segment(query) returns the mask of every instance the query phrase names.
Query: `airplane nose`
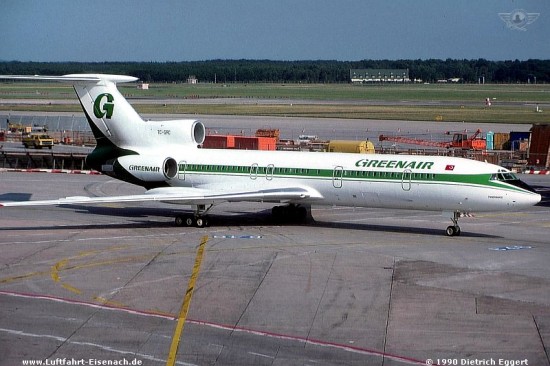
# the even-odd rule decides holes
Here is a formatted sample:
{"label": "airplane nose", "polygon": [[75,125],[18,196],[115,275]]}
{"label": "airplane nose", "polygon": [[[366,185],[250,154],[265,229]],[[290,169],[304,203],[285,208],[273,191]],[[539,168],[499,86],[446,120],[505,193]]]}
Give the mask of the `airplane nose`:
{"label": "airplane nose", "polygon": [[511,206],[516,208],[517,209],[526,209],[533,206],[537,204],[541,201],[542,198],[540,194],[535,193],[531,193],[529,194],[521,194],[520,196],[516,196],[511,202]]}
{"label": "airplane nose", "polygon": [[533,205],[535,205],[539,203],[540,201],[541,203],[542,198],[541,194],[537,194],[533,196],[536,196],[534,197],[533,198]]}
{"label": "airplane nose", "polygon": [[522,197],[522,199],[517,201],[517,203],[521,206],[528,207],[533,206],[537,204],[542,200],[542,196],[539,194],[529,194],[528,196]]}

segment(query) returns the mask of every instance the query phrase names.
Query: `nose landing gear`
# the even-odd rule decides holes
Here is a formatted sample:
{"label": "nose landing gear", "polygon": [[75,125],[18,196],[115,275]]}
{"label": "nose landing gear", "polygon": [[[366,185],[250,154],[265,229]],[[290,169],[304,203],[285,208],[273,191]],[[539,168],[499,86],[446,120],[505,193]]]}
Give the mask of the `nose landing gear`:
{"label": "nose landing gear", "polygon": [[453,223],[453,225],[447,227],[446,232],[445,230],[446,235],[451,237],[454,236],[460,236],[461,232],[460,226],[458,225],[458,221],[462,213],[458,212],[453,212],[450,218]]}
{"label": "nose landing gear", "polygon": [[462,233],[461,232],[460,226],[456,225],[452,226],[448,226],[446,230],[446,235],[449,236],[458,236]]}

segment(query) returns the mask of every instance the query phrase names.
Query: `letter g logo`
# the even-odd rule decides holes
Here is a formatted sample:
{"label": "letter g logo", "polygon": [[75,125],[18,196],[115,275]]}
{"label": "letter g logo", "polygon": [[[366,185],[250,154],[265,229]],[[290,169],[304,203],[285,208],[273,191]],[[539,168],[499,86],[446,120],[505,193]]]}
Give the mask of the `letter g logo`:
{"label": "letter g logo", "polygon": [[[97,118],[101,118],[105,117],[109,120],[111,118],[114,110],[114,104],[112,103],[114,99],[112,95],[108,93],[104,93],[97,96],[94,103],[94,114]],[[106,102],[102,104],[104,98],[106,98]]]}

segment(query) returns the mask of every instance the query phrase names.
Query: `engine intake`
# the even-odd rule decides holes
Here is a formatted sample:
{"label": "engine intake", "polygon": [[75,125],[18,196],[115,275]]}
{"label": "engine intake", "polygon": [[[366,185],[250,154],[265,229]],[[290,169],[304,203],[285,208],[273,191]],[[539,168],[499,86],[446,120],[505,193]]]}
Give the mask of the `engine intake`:
{"label": "engine intake", "polygon": [[136,178],[142,181],[149,182],[162,182],[176,178],[178,174],[178,163],[174,158],[170,157],[165,158],[155,157],[151,157],[136,155],[131,155],[118,158],[116,162],[119,167]]}
{"label": "engine intake", "polygon": [[148,143],[153,145],[164,144],[173,144],[182,145],[189,144],[197,146],[203,143],[205,139],[206,131],[205,126],[199,120],[172,120],[168,121],[149,121],[146,125],[149,130],[149,135],[151,139]]}
{"label": "engine intake", "polygon": [[204,124],[196,120],[192,127],[194,142],[194,143],[198,145],[203,143],[205,139],[206,133]]}
{"label": "engine intake", "polygon": [[178,172],[178,165],[175,159],[171,158],[166,158],[163,164],[163,171],[164,175],[167,179],[171,179],[175,178]]}

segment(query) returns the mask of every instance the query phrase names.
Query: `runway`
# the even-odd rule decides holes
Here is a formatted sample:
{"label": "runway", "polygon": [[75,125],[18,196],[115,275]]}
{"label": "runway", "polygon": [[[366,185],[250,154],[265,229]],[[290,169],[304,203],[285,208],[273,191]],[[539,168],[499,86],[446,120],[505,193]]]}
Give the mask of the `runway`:
{"label": "runway", "polygon": [[[205,238],[204,254],[177,353],[177,365],[394,365],[493,360],[517,361],[515,365],[548,365],[550,338],[550,210],[549,206],[550,176],[522,176],[546,197],[542,204],[524,212],[482,214],[461,219],[462,236],[444,237],[447,219],[436,212],[347,208],[311,207],[314,220],[303,226],[280,226],[271,220],[268,204],[226,204],[212,210],[213,226],[203,229],[174,227],[172,217],[179,207],[159,204],[20,208],[0,208],[0,365],[13,366],[29,360],[41,360],[51,365],[84,360],[86,365],[105,361],[147,365],[166,365],[179,314],[194,268],[199,244]],[[142,189],[104,176],[26,173],[0,173],[0,199],[42,199],[78,195],[109,195],[137,193]]]}

